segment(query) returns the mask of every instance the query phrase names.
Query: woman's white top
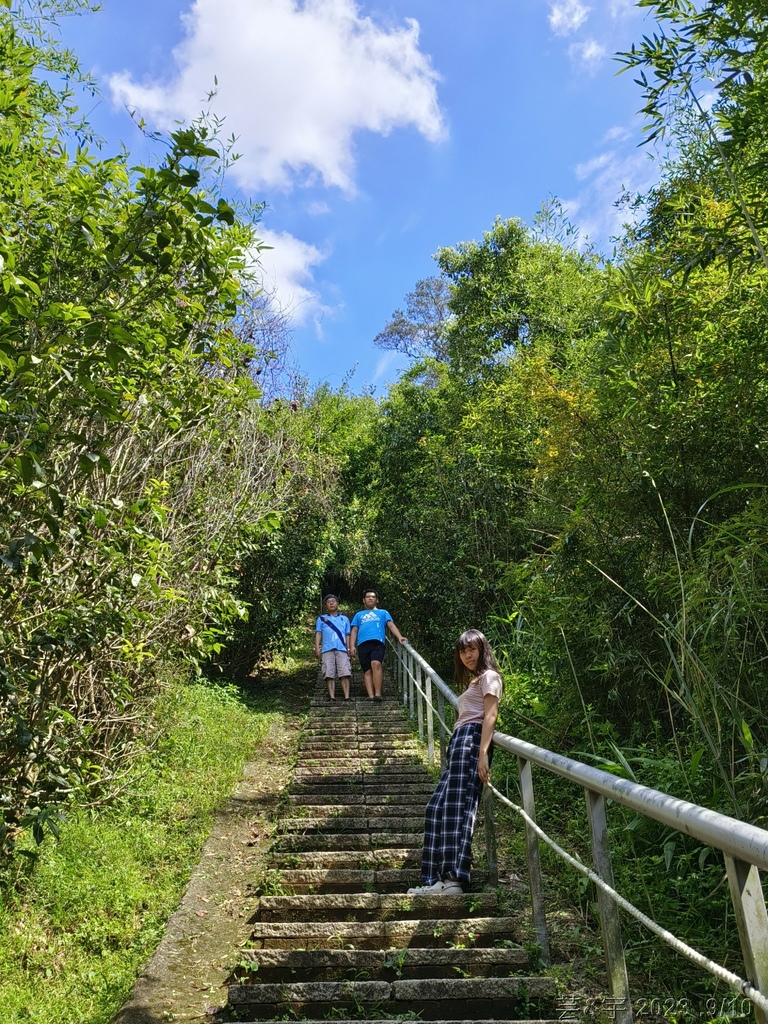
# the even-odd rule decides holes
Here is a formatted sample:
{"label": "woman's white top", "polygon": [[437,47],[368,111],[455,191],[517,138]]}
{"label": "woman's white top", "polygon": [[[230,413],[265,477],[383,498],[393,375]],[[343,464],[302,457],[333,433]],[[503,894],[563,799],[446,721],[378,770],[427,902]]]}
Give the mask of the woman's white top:
{"label": "woman's white top", "polygon": [[488,693],[500,699],[503,687],[502,681],[498,672],[488,669],[475,679],[458,697],[458,716],[454,726],[454,730],[462,725],[472,723],[482,723],[485,715],[484,698]]}

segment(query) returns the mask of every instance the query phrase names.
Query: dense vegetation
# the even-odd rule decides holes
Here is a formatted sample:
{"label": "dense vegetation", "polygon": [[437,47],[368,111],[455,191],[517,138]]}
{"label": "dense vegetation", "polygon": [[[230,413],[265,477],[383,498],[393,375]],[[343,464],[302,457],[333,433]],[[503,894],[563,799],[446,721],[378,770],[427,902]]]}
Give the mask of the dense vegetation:
{"label": "dense vegetation", "polygon": [[[147,741],[166,671],[240,677],[288,638],[325,578],[340,582],[355,599],[360,582],[374,585],[413,641],[442,670],[457,632],[471,624],[488,630],[504,660],[508,684],[503,728],[557,749],[582,751],[614,770],[763,825],[766,820],[765,610],[768,605],[768,385],[768,305],[765,11],[732,1],[643,0],[663,29],[622,57],[643,91],[650,136],[669,135],[673,152],[648,195],[626,198],[633,219],[610,259],[581,246],[555,203],[533,223],[500,219],[478,240],[440,249],[435,277],[419,283],[376,340],[411,355],[413,364],[382,402],[291,381],[278,387],[280,347],[251,268],[258,253],[258,209],[235,209],[221,190],[229,153],[210,118],[172,134],[156,167],[91,152],[71,100],[51,83],[78,78],[76,58],[53,47],[39,27],[0,7],[0,204],[0,651],[0,843],[8,857],[25,829],[40,841],[65,807],[106,801],[130,754]],[[618,842],[635,860],[622,888],[669,920],[694,923],[703,948],[724,944],[722,867],[696,847],[628,817],[617,824]]]}
{"label": "dense vegetation", "polygon": [[21,830],[32,829],[37,840],[57,826],[58,807],[72,797],[85,802],[103,797],[145,731],[163,662],[216,671],[212,658],[228,664],[223,644],[252,608],[248,668],[290,628],[320,576],[335,465],[316,410],[325,397],[303,394],[301,404],[261,390],[258,380],[275,377],[274,324],[249,268],[260,250],[255,225],[260,210],[234,210],[219,191],[230,152],[206,118],[164,140],[158,166],[131,168],[127,154],[106,158],[89,150],[68,93],[50,83],[78,78],[76,59],[57,50],[42,25],[0,8],[2,159],[0,163],[0,491],[0,651],[0,850],[11,851]]}

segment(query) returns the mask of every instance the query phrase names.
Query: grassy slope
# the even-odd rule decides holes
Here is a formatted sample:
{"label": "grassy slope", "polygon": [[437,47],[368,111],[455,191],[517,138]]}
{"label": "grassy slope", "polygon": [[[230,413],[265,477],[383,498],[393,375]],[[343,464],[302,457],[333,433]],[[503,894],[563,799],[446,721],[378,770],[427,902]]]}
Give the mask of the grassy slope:
{"label": "grassy slope", "polygon": [[274,701],[245,704],[235,689],[197,684],[170,688],[155,711],[163,735],[154,753],[135,763],[121,800],[107,812],[75,814],[62,828],[59,842],[47,841],[32,872],[13,889],[5,883],[0,910],[0,1002],[3,1024],[106,1024],[123,1003],[137,974],[162,935],[167,918],[177,904],[211,826],[213,814],[237,783],[244,765],[269,727]]}

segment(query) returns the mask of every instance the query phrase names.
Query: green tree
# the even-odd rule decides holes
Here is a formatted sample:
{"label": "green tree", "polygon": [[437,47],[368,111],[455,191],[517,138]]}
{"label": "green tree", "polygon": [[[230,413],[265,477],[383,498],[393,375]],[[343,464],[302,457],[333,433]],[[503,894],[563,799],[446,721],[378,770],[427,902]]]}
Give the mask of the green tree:
{"label": "green tree", "polygon": [[406,311],[396,310],[384,330],[374,338],[374,343],[380,347],[401,352],[414,359],[429,357],[444,360],[446,356],[445,337],[450,315],[448,302],[450,295],[447,282],[441,277],[431,277],[418,281],[413,291],[406,294]]}
{"label": "green tree", "polygon": [[76,80],[78,65],[45,35],[51,23],[0,10],[0,146],[0,574],[0,791],[3,795],[0,847],[10,850],[20,830],[29,826],[40,840],[62,801],[104,792],[147,725],[145,708],[158,684],[154,666],[167,659],[198,669],[247,611],[233,567],[267,538],[297,503],[299,489],[286,483],[298,461],[260,400],[257,370],[273,359],[257,329],[263,312],[242,300],[254,288],[244,270],[257,242],[254,226],[259,210],[235,210],[218,190],[227,151],[205,119],[164,139],[165,157],[155,166],[131,168],[126,154],[108,159],[90,152],[68,91],[55,89],[57,73]]}

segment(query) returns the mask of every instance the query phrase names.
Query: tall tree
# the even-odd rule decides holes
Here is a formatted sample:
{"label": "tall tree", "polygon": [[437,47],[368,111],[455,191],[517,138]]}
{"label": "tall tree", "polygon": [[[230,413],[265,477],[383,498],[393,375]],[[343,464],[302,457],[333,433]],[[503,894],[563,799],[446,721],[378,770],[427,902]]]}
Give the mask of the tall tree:
{"label": "tall tree", "polygon": [[396,309],[383,331],[375,337],[374,343],[382,348],[398,351],[414,359],[432,357],[441,360],[447,359],[445,336],[450,317],[448,284],[442,277],[431,277],[418,281],[413,291],[406,294],[406,310]]}

